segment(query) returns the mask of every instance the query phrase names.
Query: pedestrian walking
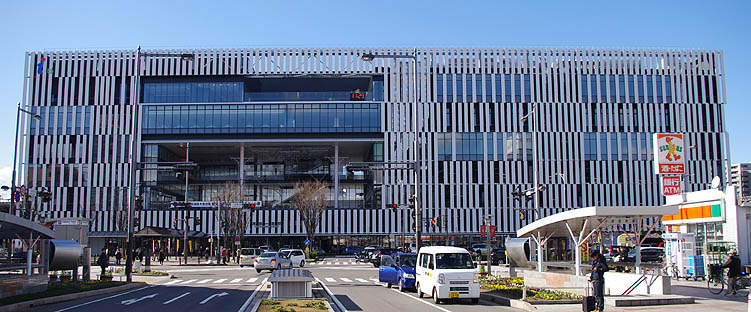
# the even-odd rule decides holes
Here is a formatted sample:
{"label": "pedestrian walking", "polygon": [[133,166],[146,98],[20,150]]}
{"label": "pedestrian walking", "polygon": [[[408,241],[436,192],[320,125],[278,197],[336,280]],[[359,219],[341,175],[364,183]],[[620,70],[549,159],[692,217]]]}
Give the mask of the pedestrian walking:
{"label": "pedestrian walking", "polygon": [[97,260],[97,265],[100,266],[101,270],[100,279],[104,274],[105,273],[109,263],[109,258],[107,254],[106,248],[102,248],[101,252]]}
{"label": "pedestrian walking", "polygon": [[735,250],[731,250],[729,253],[729,257],[727,261],[723,265],[722,263],[722,268],[729,268],[727,275],[728,277],[728,289],[725,295],[738,295],[735,287],[736,282],[741,273],[741,265],[739,257],[736,254]]}
{"label": "pedestrian walking", "polygon": [[166,257],[165,251],[162,248],[159,253],[158,259],[161,266],[162,264],[163,266],[164,261]]}
{"label": "pedestrian walking", "polygon": [[222,248],[222,260],[225,265],[227,262],[227,250],[224,248]]}
{"label": "pedestrian walking", "polygon": [[119,249],[119,248],[115,251],[115,255],[116,263],[119,267],[122,256],[122,255]]}
{"label": "pedestrian walking", "polygon": [[597,250],[593,250],[591,254],[592,262],[592,269],[590,277],[590,280],[593,284],[595,300],[596,309],[593,311],[599,312],[604,311],[604,273],[610,270],[609,269],[606,260]]}

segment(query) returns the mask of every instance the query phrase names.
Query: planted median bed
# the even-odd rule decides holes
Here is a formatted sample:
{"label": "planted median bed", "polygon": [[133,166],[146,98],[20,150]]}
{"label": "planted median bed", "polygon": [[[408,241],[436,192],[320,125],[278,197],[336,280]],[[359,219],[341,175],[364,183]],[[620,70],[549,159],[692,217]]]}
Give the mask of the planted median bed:
{"label": "planted median bed", "polygon": [[260,312],[313,312],[328,311],[328,308],[325,303],[326,299],[320,298],[322,299],[290,299],[286,300],[266,299],[262,301],[257,311]]}
{"label": "planted median bed", "polygon": [[[507,278],[495,276],[485,276],[480,279],[481,287],[481,291],[498,295],[510,299],[522,299],[524,286],[524,278]],[[526,300],[531,302],[540,301],[561,301],[582,300],[582,296],[568,292],[536,288],[527,288]]]}
{"label": "planted median bed", "polygon": [[87,282],[77,281],[72,281],[68,282],[55,282],[49,283],[47,290],[42,292],[26,294],[8,297],[0,299],[0,306],[32,300],[64,295],[112,287],[125,285],[125,282],[107,281],[91,281]]}

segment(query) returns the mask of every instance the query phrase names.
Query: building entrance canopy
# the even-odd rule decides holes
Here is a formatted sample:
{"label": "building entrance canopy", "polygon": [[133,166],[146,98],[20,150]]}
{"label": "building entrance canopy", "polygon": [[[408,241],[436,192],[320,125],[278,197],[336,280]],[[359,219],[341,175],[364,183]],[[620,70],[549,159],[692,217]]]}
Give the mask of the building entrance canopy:
{"label": "building entrance canopy", "polygon": [[[678,213],[679,209],[678,205],[666,205],[662,206],[595,206],[571,210],[549,216],[538,220],[523,227],[517,231],[517,238],[532,237],[538,245],[538,271],[542,271],[542,247],[550,238],[557,237],[571,238],[576,247],[574,251],[575,255],[575,266],[577,275],[581,274],[581,247],[594,233],[605,227],[616,226],[625,232],[625,225],[631,225],[637,237],[637,248],[644,241],[641,234],[645,229],[647,233],[644,238],[660,223],[655,221],[649,226],[642,227],[642,220],[650,219]],[[637,251],[637,271],[640,271],[640,253]]]}

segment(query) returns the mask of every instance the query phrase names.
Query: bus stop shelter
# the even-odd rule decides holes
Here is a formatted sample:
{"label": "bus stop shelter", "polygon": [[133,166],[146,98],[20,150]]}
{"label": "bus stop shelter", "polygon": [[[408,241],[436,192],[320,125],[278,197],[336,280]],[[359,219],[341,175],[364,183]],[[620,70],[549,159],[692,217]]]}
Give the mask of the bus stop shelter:
{"label": "bus stop shelter", "polygon": [[[644,240],[660,223],[660,218],[665,215],[673,215],[679,213],[679,205],[666,205],[662,206],[597,206],[575,209],[555,214],[535,221],[523,227],[517,231],[517,238],[533,238],[537,246],[537,268],[539,272],[543,272],[543,253],[542,248],[548,240],[554,237],[562,237],[569,238],[574,242],[575,267],[576,275],[581,275],[581,261],[582,256],[581,247],[590,237],[603,228],[617,227],[625,232],[629,228],[636,236],[636,269],[638,274],[641,270],[641,255],[638,247]],[[644,225],[644,220],[651,220],[652,224]]]}

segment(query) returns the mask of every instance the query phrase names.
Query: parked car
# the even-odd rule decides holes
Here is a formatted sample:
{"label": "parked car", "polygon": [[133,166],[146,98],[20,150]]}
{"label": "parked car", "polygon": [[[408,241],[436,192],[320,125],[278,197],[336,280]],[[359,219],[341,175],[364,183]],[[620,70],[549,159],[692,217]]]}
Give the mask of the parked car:
{"label": "parked car", "polygon": [[491,264],[494,265],[499,265],[497,264],[505,263],[506,259],[506,253],[505,255],[506,249],[504,248],[494,248],[491,252]]}
{"label": "parked car", "polygon": [[[660,247],[640,247],[641,253],[641,262],[654,262],[658,263],[663,261],[665,253],[664,248]],[[625,262],[636,262],[636,249],[633,249],[628,252],[628,257]]]}
{"label": "parked car", "polygon": [[422,298],[426,294],[431,294],[434,302],[439,305],[444,299],[466,298],[471,300],[473,304],[478,304],[480,295],[480,286],[475,265],[468,251],[462,248],[443,246],[421,248],[418,255],[418,261],[416,269],[416,289],[418,297]]}
{"label": "parked car", "polygon": [[[416,243],[412,242],[414,243],[410,243],[409,248],[409,252],[412,253],[417,253],[417,248]],[[427,243],[422,243],[421,247],[426,247],[431,245]]]}
{"label": "parked car", "polygon": [[259,246],[258,248],[265,252],[270,251],[276,251],[276,250],[273,246],[269,245],[261,245],[263,246]]}
{"label": "parked car", "polygon": [[344,253],[347,254],[357,255],[359,253],[363,250],[361,247],[355,246],[348,246],[344,249]]}
{"label": "parked car", "polygon": [[358,255],[356,260],[359,262],[369,262],[373,252],[378,250],[379,247],[368,246],[363,249]]}
{"label": "parked car", "polygon": [[395,254],[382,256],[381,260],[381,264],[379,268],[379,281],[385,283],[389,288],[393,285],[397,285],[400,291],[413,288],[415,283],[415,267],[417,259],[417,254],[409,253],[397,253]]}
{"label": "parked car", "polygon": [[286,257],[282,254],[278,252],[264,252],[259,256],[255,258],[254,264],[255,270],[259,273],[263,270],[268,270],[272,271],[276,269],[280,269],[285,268],[292,269],[293,265],[290,259]]}
{"label": "parked car", "polygon": [[260,249],[256,248],[242,248],[240,251],[240,258],[239,262],[241,268],[245,266],[253,266],[255,262],[255,258],[259,256],[262,252]]}
{"label": "parked car", "polygon": [[283,249],[278,252],[280,253],[291,260],[292,264],[299,267],[304,267],[305,263],[305,256],[304,252],[300,249]]}
{"label": "parked car", "polygon": [[390,248],[381,248],[383,249],[378,249],[373,251],[371,255],[372,255],[369,261],[375,267],[379,267],[381,263],[381,257],[384,255],[389,255],[400,252],[396,249]]}

